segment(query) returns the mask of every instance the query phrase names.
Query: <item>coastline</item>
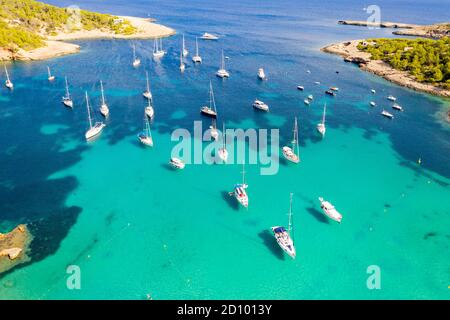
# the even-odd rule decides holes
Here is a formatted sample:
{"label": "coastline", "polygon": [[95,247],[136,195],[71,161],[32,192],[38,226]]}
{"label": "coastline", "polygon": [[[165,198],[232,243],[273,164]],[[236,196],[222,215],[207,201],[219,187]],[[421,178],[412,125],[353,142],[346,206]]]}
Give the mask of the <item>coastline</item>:
{"label": "coastline", "polygon": [[450,90],[438,87],[431,84],[418,82],[408,72],[395,69],[385,62],[381,60],[371,60],[370,57],[371,57],[370,53],[360,51],[357,47],[358,43],[365,40],[353,40],[329,45],[320,49],[320,50],[324,52],[338,55],[344,58],[345,62],[350,62],[358,64],[361,70],[367,71],[382,77],[387,80],[402,86],[418,91],[444,97],[450,97]]}
{"label": "coastline", "polygon": [[129,35],[116,34],[110,31],[95,29],[97,30],[83,30],[72,32],[61,32],[56,35],[46,37],[44,41],[47,45],[42,47],[28,51],[21,49],[14,53],[8,50],[0,48],[0,61],[8,61],[13,60],[24,61],[43,60],[76,53],[80,52],[80,46],[65,41],[82,40],[107,39],[151,39],[168,37],[177,33],[174,29],[152,22],[154,20],[147,18],[140,18],[136,17],[120,16],[120,18],[129,20],[133,26],[137,29],[136,33]]}
{"label": "coastline", "polygon": [[11,269],[16,266],[22,263],[29,261],[30,259],[27,255],[28,248],[32,240],[32,236],[27,227],[27,226],[22,224],[18,226],[8,233],[4,234],[0,233],[0,274]]}

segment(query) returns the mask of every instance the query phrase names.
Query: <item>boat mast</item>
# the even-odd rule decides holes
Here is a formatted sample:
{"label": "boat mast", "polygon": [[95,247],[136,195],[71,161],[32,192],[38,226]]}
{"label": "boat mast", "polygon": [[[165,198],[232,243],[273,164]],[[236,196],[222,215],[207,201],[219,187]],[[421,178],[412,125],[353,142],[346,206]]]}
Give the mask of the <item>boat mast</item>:
{"label": "boat mast", "polygon": [[88,114],[88,118],[90,129],[92,129],[92,121],[90,111],[89,100],[88,95],[86,90],[85,94],[86,98],[86,103]]}
{"label": "boat mast", "polygon": [[288,224],[288,232],[292,239],[293,239],[293,234],[291,237],[292,230],[293,230],[292,213],[292,207],[293,193],[290,193],[290,203]]}
{"label": "boat mast", "polygon": [[199,56],[198,41],[197,36],[196,39],[196,56]]}
{"label": "boat mast", "polygon": [[325,102],[324,108],[322,120],[322,124],[325,125],[326,110],[326,104]]}
{"label": "boat mast", "polygon": [[51,67],[47,66],[48,72],[48,77],[50,78],[51,77],[51,73],[50,68]]}
{"label": "boat mast", "polygon": [[242,170],[242,185],[244,188],[245,184],[245,159],[242,164],[243,169]]}
{"label": "boat mast", "polygon": [[102,101],[102,105],[103,105],[107,104],[105,102],[104,91],[102,81],[100,80],[101,91]]}
{"label": "boat mast", "polygon": [[217,115],[215,102],[214,96],[211,80],[210,82],[210,108],[213,109],[213,110]]}
{"label": "boat mast", "polygon": [[149,81],[148,71],[146,71],[146,84],[147,92],[150,92],[150,88]]}
{"label": "boat mast", "polygon": [[137,60],[136,59],[136,50],[134,42],[133,44],[133,61]]}
{"label": "boat mast", "polygon": [[223,123],[222,139],[223,141],[222,140],[223,144],[223,149],[225,149],[226,145],[226,137],[225,124]]}
{"label": "boat mast", "polygon": [[222,48],[222,56],[221,65],[221,69],[225,69],[225,68],[224,53]]}
{"label": "boat mast", "polygon": [[298,146],[298,131],[297,118],[296,116],[294,122],[293,137],[293,141],[292,141],[294,152],[294,154],[296,150],[298,152],[299,147]]}
{"label": "boat mast", "polygon": [[182,36],[182,51],[184,55],[185,47],[185,42],[184,33]]}
{"label": "boat mast", "polygon": [[4,67],[7,79],[8,83],[10,80],[8,70],[7,71],[6,64]]}
{"label": "boat mast", "polygon": [[67,76],[65,77],[66,91],[66,96],[69,100],[70,99],[70,95],[68,85]]}
{"label": "boat mast", "polygon": [[159,51],[163,51],[162,40],[162,38],[160,38],[160,46]]}

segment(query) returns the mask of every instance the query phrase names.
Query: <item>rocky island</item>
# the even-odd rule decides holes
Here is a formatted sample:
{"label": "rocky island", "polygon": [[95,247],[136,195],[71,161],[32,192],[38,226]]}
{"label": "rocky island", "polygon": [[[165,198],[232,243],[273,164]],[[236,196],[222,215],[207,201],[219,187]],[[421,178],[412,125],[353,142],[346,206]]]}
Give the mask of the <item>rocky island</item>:
{"label": "rocky island", "polygon": [[[419,38],[415,39],[378,39],[352,40],[330,45],[321,49],[322,51],[342,56],[346,62],[356,63],[363,70],[371,72],[397,84],[416,90],[439,96],[450,97],[450,38],[446,36],[450,29],[450,23],[427,26],[420,26],[389,23],[385,23],[384,27],[400,28],[407,28],[409,35],[418,35],[424,33],[428,34],[430,39]],[[368,25],[362,22],[346,22],[340,21],[339,24]]]}
{"label": "rocky island", "polygon": [[117,16],[92,12],[75,8],[61,8],[49,5],[33,0],[0,0],[0,60],[40,60],[78,52],[80,48],[74,44],[62,42],[79,39],[116,38],[125,39],[148,39],[165,37],[175,34],[175,30],[156,23],[150,19],[131,17]]}
{"label": "rocky island", "polygon": [[26,255],[30,244],[32,240],[32,237],[26,225],[19,225],[14,229],[10,232],[5,234],[0,233],[0,274],[14,267],[19,264],[29,261],[30,258]]}

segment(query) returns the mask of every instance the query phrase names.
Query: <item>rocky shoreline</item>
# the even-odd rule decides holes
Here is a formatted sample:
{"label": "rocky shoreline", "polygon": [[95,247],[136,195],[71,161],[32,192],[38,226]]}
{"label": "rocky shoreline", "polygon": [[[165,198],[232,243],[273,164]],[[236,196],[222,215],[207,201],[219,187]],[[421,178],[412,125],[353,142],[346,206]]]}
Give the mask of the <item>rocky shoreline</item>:
{"label": "rocky shoreline", "polygon": [[13,229],[11,232],[4,234],[0,233],[0,274],[11,269],[17,265],[26,262],[31,259],[27,256],[27,251],[32,240],[32,236],[27,227],[27,226],[22,224]]}
{"label": "rocky shoreline", "polygon": [[387,80],[402,86],[415,90],[443,97],[450,97],[450,90],[435,86],[431,84],[418,82],[414,77],[405,71],[396,70],[382,60],[371,60],[370,57],[371,57],[370,53],[360,51],[357,46],[362,40],[352,40],[327,46],[321,49],[321,51],[338,55],[344,58],[344,61],[357,64],[362,70],[370,72],[379,76],[381,76]]}

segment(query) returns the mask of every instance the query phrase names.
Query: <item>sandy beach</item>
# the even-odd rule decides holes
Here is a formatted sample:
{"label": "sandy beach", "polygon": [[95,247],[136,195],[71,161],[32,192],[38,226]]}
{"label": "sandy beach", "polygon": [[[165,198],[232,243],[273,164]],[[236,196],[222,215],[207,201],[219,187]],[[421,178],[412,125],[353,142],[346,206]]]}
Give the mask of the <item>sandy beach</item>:
{"label": "sandy beach", "polygon": [[438,87],[431,84],[418,82],[415,78],[405,71],[396,70],[382,60],[370,60],[370,53],[360,51],[357,47],[357,44],[364,40],[353,40],[351,41],[343,42],[327,46],[321,49],[324,52],[335,54],[342,56],[346,62],[350,62],[357,63],[361,69],[373,73],[399,85],[404,86],[419,91],[435,95],[446,97],[450,97],[450,90]]}
{"label": "sandy beach", "polygon": [[61,32],[54,36],[48,36],[45,41],[46,46],[29,51],[19,49],[16,53],[0,48],[0,61],[14,60],[27,61],[48,59],[69,54],[73,54],[80,51],[80,46],[66,42],[67,41],[86,39],[150,39],[166,37],[170,36],[176,33],[174,29],[155,23],[151,19],[123,16],[119,18],[128,20],[138,31],[131,35],[124,35],[116,34],[108,30],[83,30],[72,32]]}

